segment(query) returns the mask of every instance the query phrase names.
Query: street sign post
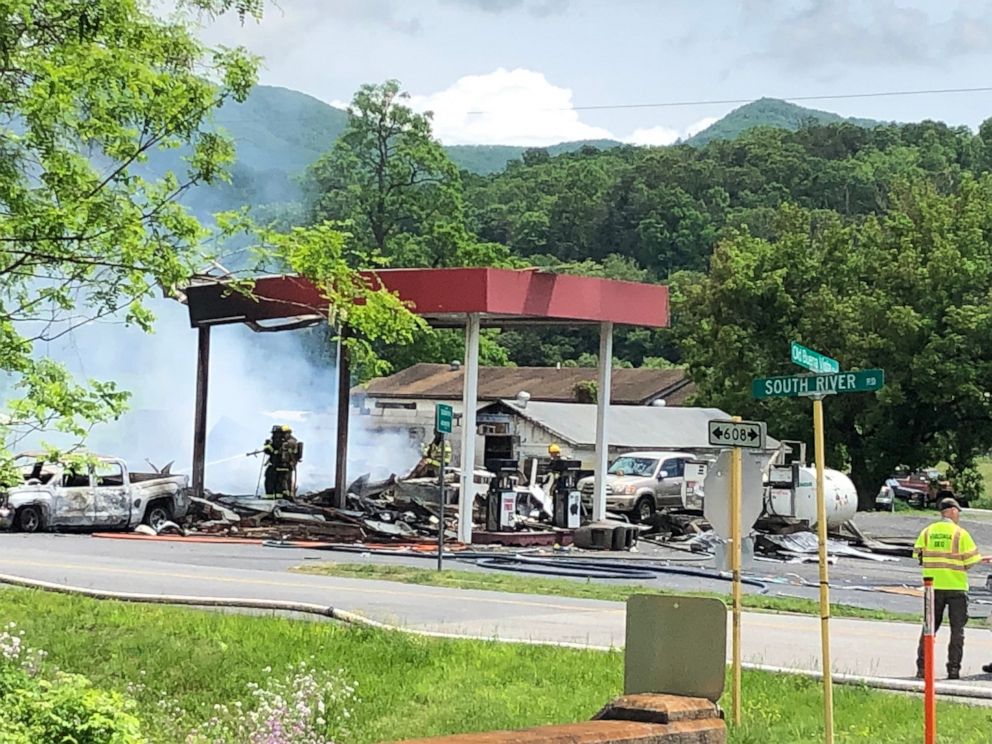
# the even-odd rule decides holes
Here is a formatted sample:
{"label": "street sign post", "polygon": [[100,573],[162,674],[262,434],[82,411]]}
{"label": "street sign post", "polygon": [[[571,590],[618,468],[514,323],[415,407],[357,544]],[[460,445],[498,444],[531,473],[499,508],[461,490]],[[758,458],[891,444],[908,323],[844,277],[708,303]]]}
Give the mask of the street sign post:
{"label": "street sign post", "polygon": [[436,404],[435,415],[435,429],[436,433],[447,434],[452,434],[453,414],[453,409],[451,405],[438,403],[440,404]]}
{"label": "street sign post", "polygon": [[836,373],[840,371],[840,365],[838,361],[817,352],[796,342],[791,342],[791,358],[792,362],[814,373]]}
{"label": "street sign post", "polygon": [[[831,373],[754,379],[752,383],[752,396],[758,399],[777,397],[809,397],[813,399],[813,415],[816,475],[817,519],[820,597],[821,635],[821,669],[826,671],[823,675],[824,738],[825,744],[834,744],[832,686],[829,627],[830,613],[827,555],[827,534],[825,496],[825,452],[823,400],[827,395],[877,391],[884,386],[884,370],[878,369],[843,372],[835,371]],[[837,363],[793,342],[792,349],[792,361],[811,369],[814,364],[822,367],[823,361]]]}
{"label": "street sign post", "polygon": [[438,465],[439,477],[438,481],[439,493],[439,512],[437,553],[437,570],[441,571],[443,567],[444,540],[445,524],[444,518],[445,510],[445,469],[446,461],[445,434],[452,434],[453,422],[453,409],[451,405],[438,403],[435,409],[435,428],[436,436],[435,441],[439,449]]}
{"label": "street sign post", "polygon": [[[714,526],[723,520],[719,517],[729,517],[730,557],[732,580],[732,676],[731,701],[732,720],[739,725],[742,715],[741,682],[742,677],[741,648],[741,554],[743,470],[742,448],[755,449],[764,449],[766,437],[764,422],[743,421],[737,416],[730,420],[712,420],[708,421],[709,443],[715,446],[729,448],[730,499],[728,513],[716,516]],[[727,455],[726,451],[718,458],[713,480],[720,478]],[[713,498],[705,500],[704,504],[712,504]]]}
{"label": "street sign post", "polygon": [[714,446],[764,449],[766,444],[766,427],[765,422],[721,420],[710,420],[708,423],[709,443]]}
{"label": "street sign post", "polygon": [[815,374],[762,378],[755,379],[752,383],[752,394],[754,398],[761,399],[773,397],[815,397],[834,394],[876,391],[884,386],[884,371],[880,369],[870,369],[826,374]]}

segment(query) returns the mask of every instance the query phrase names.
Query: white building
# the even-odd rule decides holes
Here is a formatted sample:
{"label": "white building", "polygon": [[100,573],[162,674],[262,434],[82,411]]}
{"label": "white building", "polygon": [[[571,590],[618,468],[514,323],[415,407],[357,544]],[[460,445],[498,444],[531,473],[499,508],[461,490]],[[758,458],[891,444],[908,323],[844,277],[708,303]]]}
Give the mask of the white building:
{"label": "white building", "polygon": [[[463,371],[459,365],[421,363],[385,378],[378,378],[352,390],[353,423],[359,423],[366,432],[403,432],[417,445],[433,438],[435,407],[437,403],[447,403],[454,408],[456,432],[451,438],[457,463],[460,449],[459,428],[462,410]],[[493,428],[499,422],[491,417],[507,415],[487,410],[492,404],[526,395],[530,406],[552,404],[589,412],[594,428],[596,406],[591,402],[580,403],[576,400],[589,400],[590,384],[595,382],[596,370],[592,368],[481,367],[479,377],[478,411],[487,411],[486,418],[479,420],[478,465],[506,450],[508,442]],[[681,369],[614,369],[611,394],[612,408],[627,411],[637,409],[660,411],[682,406],[695,389]],[[566,438],[553,436],[549,433],[545,438],[543,456],[549,443],[560,439],[563,446],[570,443]],[[527,437],[536,442],[538,437]]]}

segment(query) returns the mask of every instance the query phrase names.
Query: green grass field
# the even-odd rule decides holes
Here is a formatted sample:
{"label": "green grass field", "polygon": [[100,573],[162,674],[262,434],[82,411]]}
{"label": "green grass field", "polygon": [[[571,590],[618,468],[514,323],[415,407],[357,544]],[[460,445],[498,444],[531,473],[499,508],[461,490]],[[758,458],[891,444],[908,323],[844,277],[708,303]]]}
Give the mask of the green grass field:
{"label": "green grass field", "polygon": [[[675,593],[718,598],[730,604],[729,585],[727,595],[703,592],[669,592],[638,585],[610,584],[565,579],[537,578],[508,573],[489,572],[483,573],[446,569],[440,573],[435,570],[396,565],[345,563],[308,563],[290,570],[310,574],[393,581],[404,583],[456,588],[591,599],[622,602],[635,593],[665,594]],[[808,599],[745,594],[742,599],[743,607],[753,610],[819,615],[819,603]],[[919,623],[919,615],[835,604],[830,607],[834,616]]]}
{"label": "green grass field", "polygon": [[[352,708],[350,731],[338,744],[368,744],[405,738],[586,720],[621,690],[622,654],[527,645],[432,639],[317,622],[100,601],[5,588],[0,591],[0,619],[16,622],[32,645],[48,650],[50,662],[62,669],[86,675],[103,687],[135,693],[150,741],[173,744],[184,725],[193,726],[211,716],[215,703],[252,705],[246,686],[303,659],[333,670],[358,683],[359,700]],[[730,732],[733,744],[785,744],[822,741],[820,684],[806,679],[745,672],[743,684],[744,726]],[[921,699],[848,687],[835,687],[836,742],[894,744],[921,740],[922,725]],[[992,710],[941,702],[939,710],[941,741],[959,744],[988,743]]]}

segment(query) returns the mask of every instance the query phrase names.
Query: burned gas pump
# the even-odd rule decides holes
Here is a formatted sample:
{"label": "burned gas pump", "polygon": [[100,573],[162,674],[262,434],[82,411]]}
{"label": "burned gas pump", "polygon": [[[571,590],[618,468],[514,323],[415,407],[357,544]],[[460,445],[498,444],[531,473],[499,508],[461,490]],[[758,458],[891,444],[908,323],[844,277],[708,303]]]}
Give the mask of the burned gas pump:
{"label": "burned gas pump", "polygon": [[553,525],[560,528],[577,529],[580,525],[581,496],[577,486],[578,474],[581,468],[581,462],[577,460],[567,460],[554,457],[549,464],[549,469],[555,476],[554,484],[552,489],[553,509]]}
{"label": "burned gas pump", "polygon": [[486,468],[496,476],[491,480],[486,500],[486,530],[490,532],[504,531],[512,529],[514,517],[516,513],[516,496],[513,479],[518,474],[518,464],[516,460],[510,459],[494,459],[486,461]]}

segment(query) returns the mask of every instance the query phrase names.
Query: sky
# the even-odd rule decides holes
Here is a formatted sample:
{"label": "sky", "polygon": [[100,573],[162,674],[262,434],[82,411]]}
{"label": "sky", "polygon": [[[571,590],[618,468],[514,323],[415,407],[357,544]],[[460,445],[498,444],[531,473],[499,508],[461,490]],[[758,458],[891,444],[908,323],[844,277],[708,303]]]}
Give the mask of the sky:
{"label": "sky", "polygon": [[[992,62],[992,0],[905,0],[529,0],[273,0],[259,22],[228,16],[203,25],[200,36],[211,45],[242,45],[265,58],[260,82],[295,89],[343,107],[361,84],[398,78],[416,109],[434,111],[434,131],[445,144],[545,145],[566,140],[612,138],[642,144],[666,144],[698,131],[740,104],[700,102],[980,87],[991,85],[985,74]],[[846,115],[893,121],[939,120],[974,127],[992,114],[992,92],[834,99],[800,104]],[[692,102],[692,105],[624,108],[620,105]]]}

